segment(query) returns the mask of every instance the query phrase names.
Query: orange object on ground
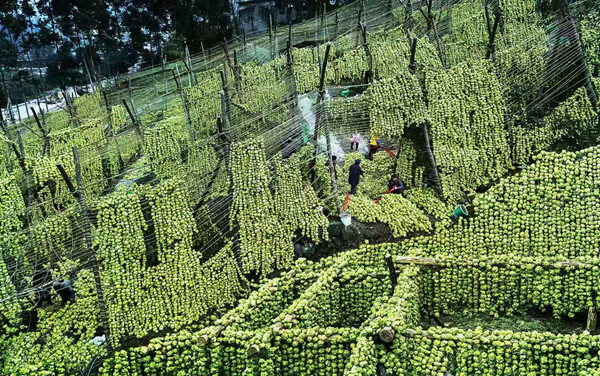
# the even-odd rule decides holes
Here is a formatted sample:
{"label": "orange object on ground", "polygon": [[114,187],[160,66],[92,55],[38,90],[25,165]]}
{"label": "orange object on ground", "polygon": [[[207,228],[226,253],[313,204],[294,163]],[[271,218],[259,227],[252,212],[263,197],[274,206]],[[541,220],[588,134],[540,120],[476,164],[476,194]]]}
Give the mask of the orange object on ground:
{"label": "orange object on ground", "polygon": [[349,193],[348,193],[345,199],[342,209],[342,211],[346,211],[347,210],[347,206],[350,201],[351,194]]}
{"label": "orange object on ground", "polygon": [[[393,188],[389,190],[385,193],[384,194],[384,195],[387,194],[391,193],[394,189],[395,188]],[[376,204],[381,200],[383,196],[381,197],[375,201]]]}

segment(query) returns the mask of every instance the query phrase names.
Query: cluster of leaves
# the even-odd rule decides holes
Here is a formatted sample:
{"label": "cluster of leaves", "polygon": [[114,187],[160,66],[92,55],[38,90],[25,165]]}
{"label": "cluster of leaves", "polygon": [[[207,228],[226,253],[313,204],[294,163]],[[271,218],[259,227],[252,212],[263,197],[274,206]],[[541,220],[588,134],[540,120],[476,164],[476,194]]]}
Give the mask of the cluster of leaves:
{"label": "cluster of leaves", "polygon": [[431,137],[444,194],[450,198],[461,197],[461,191],[471,191],[476,187],[502,176],[510,166],[509,151],[504,124],[504,104],[498,80],[489,61],[475,60],[458,66],[448,71],[439,71],[427,76],[426,84],[429,101],[429,112],[431,116]]}
{"label": "cluster of leaves", "polygon": [[77,117],[81,119],[100,119],[105,117],[105,113],[101,104],[101,94],[100,90],[96,90],[93,94],[87,94],[77,98],[73,102],[73,106],[77,114]]}
{"label": "cluster of leaves", "polygon": [[21,219],[26,213],[26,209],[24,200],[18,185],[12,175],[0,176],[0,258],[15,260],[23,263],[24,257],[26,235],[22,232],[23,224]]}
{"label": "cluster of leaves", "polygon": [[[98,204],[98,230],[96,240],[99,247],[99,257],[102,263],[102,281],[107,297],[107,307],[112,336],[117,342],[128,334],[139,337],[168,328],[179,329],[203,317],[213,310],[232,303],[243,291],[242,284],[243,278],[233,255],[230,243],[206,262],[201,264],[201,255],[192,248],[192,239],[196,227],[187,201],[182,182],[169,180],[162,183],[141,197],[135,192],[118,191]],[[152,223],[155,230],[157,250],[147,250],[144,240],[145,223],[141,205],[141,199],[148,200],[151,209]],[[156,265],[148,265],[147,259],[152,259],[150,252],[156,252]]]}
{"label": "cluster of leaves", "polygon": [[563,268],[555,265],[565,259],[557,258],[534,259],[512,256],[481,257],[473,260],[457,259],[451,256],[441,258],[442,269],[427,268],[419,277],[419,284],[422,290],[423,302],[434,314],[459,312],[465,314],[480,312],[496,316],[500,314],[511,315],[525,310],[531,307],[537,307],[543,311],[548,307],[552,307],[552,312],[555,317],[566,315],[573,317],[576,313],[586,311],[590,307],[596,307],[600,305],[594,298],[597,294],[595,286],[600,276],[600,270],[596,262],[585,263]]}
{"label": "cluster of leaves", "polygon": [[345,52],[339,57],[334,60],[330,66],[329,64],[327,70],[332,69],[336,75],[332,77],[328,75],[329,83],[330,84],[355,83],[354,82],[362,83],[365,76],[365,72],[368,70],[367,61],[367,57],[363,46],[358,46]]}
{"label": "cluster of leaves", "polygon": [[299,168],[300,162],[296,159],[291,159],[284,161],[276,157],[274,191],[274,206],[275,212],[279,220],[279,225],[285,228],[287,231],[294,232],[298,229],[302,230],[302,235],[313,240],[314,242],[319,243],[321,239],[328,240],[328,231],[329,221],[320,208],[319,201],[314,190],[311,185],[303,183],[302,176]]}
{"label": "cluster of leaves", "polygon": [[[277,107],[284,104],[289,94],[285,75],[290,74],[282,68],[285,66],[285,58],[281,57],[267,64],[261,65],[257,65],[249,63],[243,66],[241,77],[241,101],[248,111],[254,113],[259,113],[263,112],[267,109]],[[287,119],[287,111],[276,111],[268,113],[267,119],[279,124]]]}
{"label": "cluster of leaves", "polygon": [[71,254],[68,251],[73,245],[74,240],[73,235],[73,226],[77,224],[79,219],[78,213],[71,207],[43,218],[39,210],[35,211],[34,220],[30,228],[33,249],[35,250],[37,256],[44,260],[66,257]]}
{"label": "cluster of leaves", "polygon": [[600,11],[593,9],[586,13],[579,25],[581,32],[581,38],[585,53],[586,53],[586,61],[588,64],[588,68],[592,73],[596,69],[600,69],[600,32],[597,26],[600,22]]}
{"label": "cluster of leaves", "polygon": [[[402,27],[389,30],[383,30],[373,34],[369,34],[369,44],[373,60],[373,68],[374,78],[381,79],[393,78],[397,76],[399,72],[403,72],[408,69],[410,61],[410,47],[406,38],[406,30]],[[425,68],[430,69],[434,69],[441,68],[441,64],[436,47],[426,38],[418,38],[415,59],[419,71]]]}
{"label": "cluster of leaves", "polygon": [[94,357],[106,355],[106,349],[89,342],[95,336],[100,324],[100,310],[94,286],[94,276],[90,270],[81,270],[73,281],[73,287],[76,292],[76,300],[63,307],[57,304],[39,310],[38,331],[24,332],[9,338],[0,358],[0,372],[4,374],[21,375],[51,375],[55,374],[68,375],[78,374],[92,363]]}
{"label": "cluster of leaves", "polygon": [[441,201],[434,190],[430,188],[416,188],[406,191],[406,198],[427,214],[433,217],[434,219],[439,220],[447,219],[449,217],[451,209],[447,204]]}
{"label": "cluster of leaves", "polygon": [[125,107],[122,105],[111,106],[111,112],[110,123],[113,134],[115,134],[122,128],[126,125],[127,121],[127,113]]}
{"label": "cluster of leaves", "polygon": [[[396,175],[404,182],[408,184],[413,181],[415,167],[417,162],[417,150],[414,142],[409,138],[403,137],[398,140],[398,147],[396,159]],[[420,185],[413,184],[414,188]]]}
{"label": "cluster of leaves", "polygon": [[325,110],[328,116],[326,119],[332,131],[338,130],[345,131],[363,128],[363,124],[364,124],[368,115],[368,96],[358,95],[349,98],[339,97],[330,98],[325,104]]}
{"label": "cluster of leaves", "polygon": [[293,255],[292,234],[278,222],[275,210],[275,202],[269,186],[270,179],[262,140],[252,139],[232,145],[230,168],[233,185],[233,199],[230,219],[232,227],[235,222],[239,226],[240,249],[243,271],[247,273],[254,270],[263,274],[267,274],[277,268],[282,268],[290,265]]}
{"label": "cluster of leaves", "polygon": [[50,140],[50,155],[57,156],[67,154],[72,155],[72,147],[85,148],[89,148],[92,146],[101,147],[106,146],[107,141],[104,130],[102,119],[89,119],[79,126],[59,130],[50,132],[48,136]]}
{"label": "cluster of leaves", "polygon": [[[418,268],[407,267],[403,269],[398,277],[398,283],[391,297],[383,296],[376,301],[371,310],[371,314],[361,327],[362,334],[357,341],[358,345],[351,357],[347,367],[345,375],[367,376],[375,373],[374,369],[378,363],[385,365],[386,369],[396,374],[401,374],[405,368],[406,356],[406,341],[395,340],[392,344],[389,351],[381,346],[375,346],[374,337],[379,335],[380,331],[385,328],[391,329],[396,333],[401,333],[418,325],[421,319],[420,310],[420,300],[418,282],[416,278],[418,274]],[[368,352],[359,351],[357,347],[362,347]]]}
{"label": "cluster of leaves", "polygon": [[597,115],[592,106],[587,95],[585,88],[581,87],[570,97],[554,109],[548,116],[544,118],[540,126],[527,128],[514,126],[509,129],[509,142],[511,146],[511,158],[515,164],[524,164],[529,162],[533,156],[541,151],[545,150],[556,142],[569,137],[573,137],[594,129],[597,119]]}
{"label": "cluster of leaves", "polygon": [[[292,52],[294,67],[294,76],[298,93],[306,93],[314,91],[318,89],[320,76],[320,70],[318,58],[318,50],[311,48],[293,48]],[[326,69],[326,82],[335,82],[335,69]],[[332,46],[330,50],[328,64],[334,62],[335,48]],[[322,61],[325,56],[326,45],[322,45],[320,52]]]}
{"label": "cluster of leaves", "polygon": [[394,237],[399,238],[404,237],[410,233],[423,231],[428,232],[432,231],[432,225],[428,217],[412,203],[401,195],[397,194],[389,194],[382,197],[375,209],[379,221],[388,225],[392,231]]}
{"label": "cluster of leaves", "polygon": [[[208,190],[206,198],[209,200],[219,197],[223,197],[227,196],[229,187],[229,177],[227,172],[226,163],[222,160],[224,157],[218,155],[214,146],[205,140],[201,140],[190,146],[189,151],[187,165],[187,173],[194,179],[189,179],[189,192],[195,202],[199,201],[206,190]],[[218,167],[219,171],[215,171]],[[209,186],[212,180],[212,185]]]}
{"label": "cluster of leaves", "polygon": [[389,138],[403,135],[404,129],[413,126],[419,126],[425,122],[428,117],[427,111],[419,83],[416,77],[405,70],[403,70],[394,77],[378,81],[371,85],[367,91],[369,98],[369,116],[371,133],[380,136]]}
{"label": "cluster of leaves", "polygon": [[481,3],[476,1],[467,1],[452,5],[451,10],[449,13],[451,28],[449,32],[441,36],[441,42],[443,43],[445,56],[448,64],[452,66],[458,65],[466,61],[484,58],[487,50],[489,39],[484,10]]}
{"label": "cluster of leaves", "polygon": [[221,97],[220,92],[222,88],[219,70],[215,70],[200,73],[198,79],[199,84],[195,86],[189,87],[184,90],[192,128],[197,135],[209,135],[216,132],[217,119],[221,114]]}
{"label": "cluster of leaves", "polygon": [[182,153],[180,144],[177,139],[176,132],[173,126],[173,122],[178,118],[171,118],[160,123],[155,127],[144,131],[144,141],[143,148],[144,154],[152,165],[154,171],[158,176],[166,178],[175,176],[181,170],[182,166],[181,153]]}
{"label": "cluster of leaves", "polygon": [[[342,257],[335,264],[319,273],[318,279],[312,284],[290,305],[273,321],[280,323],[287,329],[297,328],[334,327],[356,327],[365,319],[375,299],[391,289],[389,279],[378,278],[381,271],[381,265],[371,265],[367,260],[350,260],[350,257]],[[360,268],[352,267],[356,264],[361,264]]]}
{"label": "cluster of leaves", "polygon": [[4,333],[13,331],[15,327],[17,327],[19,323],[21,314],[21,307],[17,299],[6,299],[15,295],[16,291],[2,257],[0,257],[0,301],[2,301],[0,304],[1,313],[0,318],[0,348],[2,348],[1,344],[4,340],[2,334]]}
{"label": "cluster of leaves", "polygon": [[585,334],[579,336],[535,332],[490,331],[480,328],[473,330],[462,330],[451,328],[433,327],[427,330],[418,329],[407,338],[408,361],[403,371],[412,374],[483,374],[496,376],[509,374],[552,375],[574,375],[586,369],[580,366],[582,359],[597,356],[598,341],[596,336]]}

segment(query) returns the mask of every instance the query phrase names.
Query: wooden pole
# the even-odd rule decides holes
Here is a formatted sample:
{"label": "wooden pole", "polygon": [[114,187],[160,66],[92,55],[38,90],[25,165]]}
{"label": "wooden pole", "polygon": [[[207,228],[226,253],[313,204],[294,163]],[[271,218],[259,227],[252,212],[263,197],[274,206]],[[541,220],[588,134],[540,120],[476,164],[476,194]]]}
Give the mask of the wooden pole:
{"label": "wooden pole", "polygon": [[81,170],[77,148],[73,147],[73,152],[77,185],[77,190],[74,186],[64,168],[60,162],[56,165],[71,194],[76,198],[82,212],[85,240],[87,249],[92,265],[91,265],[95,281],[95,287],[98,299],[99,306],[102,318],[103,326],[105,327],[107,348],[110,353],[112,351],[112,347],[110,333],[110,327],[106,313],[106,309],[99,268],[99,264],[93,246],[93,241],[91,231],[91,215],[88,207],[86,203],[81,174]]}
{"label": "wooden pole", "polygon": [[413,38],[411,43],[410,46],[410,56],[409,69],[414,75],[416,72],[416,63],[415,59],[416,55],[416,49],[418,40],[417,38]]}
{"label": "wooden pole", "polygon": [[31,110],[34,117],[36,123],[40,131],[44,141],[44,145],[42,153],[42,156],[46,155],[50,156],[50,142],[47,131],[40,121],[36,112],[34,108],[32,107],[31,106]]}
{"label": "wooden pole", "polygon": [[579,54],[578,59],[579,64],[582,68],[584,73],[585,79],[585,85],[587,94],[594,109],[598,111],[598,98],[592,82],[590,74],[588,65],[585,60],[583,48],[581,44],[581,39],[576,25],[573,17],[569,14],[569,22],[575,34],[576,46]]}
{"label": "wooden pole", "polygon": [[443,199],[443,189],[439,175],[439,173],[435,159],[435,156],[432,150],[429,135],[428,124],[428,120],[423,125],[423,133],[425,144],[426,151],[429,158],[437,188],[439,194]]}
{"label": "wooden pole", "polygon": [[137,119],[137,117],[132,111],[128,105],[125,99],[123,97],[122,102],[132,121],[132,123],[134,126],[138,134],[142,139],[143,141],[143,134],[140,123]]}
{"label": "wooden pole", "polygon": [[[319,94],[319,105],[317,109],[317,113],[314,138],[315,144],[315,154],[313,158],[313,166],[317,165],[316,164],[317,149],[319,129],[323,120],[324,105],[323,105],[325,93],[324,87],[326,71],[330,52],[331,45],[329,42],[326,46],[325,54],[323,63],[323,67],[320,73]],[[337,182],[337,173],[333,164],[332,156],[331,138],[329,126],[329,122],[325,122],[327,153],[329,163],[328,163],[330,174],[332,188],[334,196],[334,200],[338,213],[342,213],[342,209],[339,198]]]}
{"label": "wooden pole", "polygon": [[489,36],[489,43],[487,52],[486,57],[486,59],[490,59],[493,56],[495,56],[496,48],[495,40],[498,28],[502,14],[500,13],[496,13],[495,19],[491,34]]}
{"label": "wooden pole", "polygon": [[183,106],[186,119],[186,125],[190,138],[190,140],[193,144],[195,141],[194,135],[191,126],[191,121],[188,107],[184,91],[183,90],[180,85],[179,80],[175,72],[175,71],[172,70],[173,75],[176,85],[178,91],[180,95],[180,98],[182,102],[182,106]]}
{"label": "wooden pole", "polygon": [[590,307],[588,311],[588,317],[587,319],[586,330],[590,331],[594,331],[596,330],[597,322],[597,318],[598,314],[597,313],[597,309],[594,307]]}
{"label": "wooden pole", "polygon": [[392,258],[395,265],[412,265],[433,267],[440,268],[444,268],[451,267],[449,263],[449,259],[455,261],[453,265],[464,267],[468,267],[479,268],[492,266],[507,267],[514,265],[521,265],[529,267],[540,267],[548,269],[573,269],[598,267],[598,264],[581,262],[575,260],[567,259],[560,261],[545,263],[539,260],[526,259],[524,262],[520,262],[518,258],[507,261],[503,259],[459,259],[455,258],[443,259],[432,257],[400,256],[396,256]]}
{"label": "wooden pole", "polygon": [[392,296],[394,293],[395,289],[397,285],[397,274],[396,269],[394,263],[390,254],[386,254],[385,259],[389,272],[390,279],[392,287]]}

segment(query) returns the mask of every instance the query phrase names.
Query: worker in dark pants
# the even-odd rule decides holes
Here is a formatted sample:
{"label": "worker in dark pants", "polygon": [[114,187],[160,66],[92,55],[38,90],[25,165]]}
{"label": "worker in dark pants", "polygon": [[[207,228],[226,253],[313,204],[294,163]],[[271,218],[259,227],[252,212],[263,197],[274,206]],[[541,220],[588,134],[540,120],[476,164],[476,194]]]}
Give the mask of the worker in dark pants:
{"label": "worker in dark pants", "polygon": [[62,300],[62,305],[66,305],[67,302],[72,301],[73,301],[75,297],[75,293],[72,287],[71,288],[71,284],[70,280],[66,279],[66,280],[59,282],[55,282],[53,286],[55,291],[58,293]]}
{"label": "worker in dark pants", "polygon": [[357,187],[359,183],[360,179],[360,178],[364,173],[361,168],[360,165],[361,161],[360,159],[356,159],[354,164],[351,165],[349,171],[349,177],[348,181],[351,186],[350,194],[355,195],[357,192]]}

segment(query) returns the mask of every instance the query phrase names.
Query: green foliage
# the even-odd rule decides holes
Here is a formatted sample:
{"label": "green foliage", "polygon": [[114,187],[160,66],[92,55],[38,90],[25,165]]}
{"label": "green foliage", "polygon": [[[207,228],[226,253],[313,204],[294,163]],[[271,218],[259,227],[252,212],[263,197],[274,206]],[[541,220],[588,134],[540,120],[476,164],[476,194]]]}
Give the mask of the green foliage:
{"label": "green foliage", "polygon": [[144,135],[144,155],[148,157],[149,161],[152,165],[153,169],[158,176],[165,178],[173,177],[180,171],[182,166],[181,155],[181,148],[176,135],[176,131],[173,126],[177,121],[177,118],[171,118],[160,123],[154,128],[145,130]]}
{"label": "green foliage", "polygon": [[[369,34],[368,38],[373,60],[373,71],[375,79],[381,79],[392,78],[406,74],[409,67],[410,57],[410,48],[406,36],[406,31],[401,27],[389,30],[383,30],[373,34]],[[441,64],[436,46],[429,42],[428,38],[423,37],[418,39],[415,59],[418,71],[423,71],[426,69],[432,69],[441,68]]]}
{"label": "green foliage", "polygon": [[504,106],[499,84],[490,61],[476,60],[445,71],[435,72],[427,76],[426,84],[429,101],[429,110],[432,120],[430,134],[444,194],[447,198],[459,198],[462,191],[470,192],[475,188],[498,178],[506,172],[509,166],[509,152],[504,124]]}
{"label": "green foliage", "polygon": [[406,198],[427,214],[437,220],[443,220],[449,218],[452,208],[448,205],[441,201],[434,190],[430,188],[414,188],[406,191]]}
{"label": "green foliage", "polygon": [[232,227],[235,222],[239,227],[240,249],[243,271],[247,273],[254,269],[264,275],[278,268],[282,268],[290,265],[293,255],[292,233],[278,222],[275,210],[275,202],[269,187],[269,174],[262,140],[250,140],[234,144],[232,148],[230,166],[233,184],[233,200],[230,218]]}
{"label": "green foliage", "polygon": [[597,263],[583,263],[576,267],[561,269],[553,264],[565,260],[561,258],[551,258],[537,259],[512,256],[481,257],[471,260],[458,259],[451,256],[441,258],[444,267],[437,269],[429,269],[421,274],[418,279],[424,298],[421,304],[426,304],[429,310],[438,315],[442,312],[467,314],[479,312],[497,316],[501,314],[512,315],[517,312],[523,312],[532,307],[537,307],[544,312],[550,306],[555,317],[566,315],[573,317],[577,313],[599,305],[594,298],[596,294],[595,282],[600,276],[600,271]]}
{"label": "green foliage", "polygon": [[[226,197],[229,189],[229,178],[226,167],[226,163],[222,160],[224,157],[218,155],[213,145],[204,140],[198,141],[189,148],[189,152],[187,166],[187,172],[192,178],[187,180],[189,183],[189,191],[194,201],[199,201],[202,197],[203,193],[208,189],[207,198],[209,200],[219,197]],[[209,186],[217,168],[219,169],[211,186]]]}
{"label": "green foliage", "polygon": [[505,375],[507,371],[512,374],[543,375],[574,375],[583,370],[579,365],[582,358],[588,358],[597,353],[594,349],[597,345],[596,336],[587,335],[573,336],[547,333],[529,332],[491,331],[480,329],[463,331],[451,328],[434,327],[427,330],[417,330],[409,341],[409,364],[404,371],[416,375],[453,373],[454,374],[470,374]]}
{"label": "green foliage", "polygon": [[104,117],[105,115],[102,104],[101,94],[100,90],[96,90],[96,92],[92,94],[86,94],[73,100],[73,106],[77,114],[78,118],[87,120],[88,119],[99,119]]}
{"label": "green foliage", "polygon": [[425,122],[428,117],[427,111],[419,83],[413,75],[407,72],[400,73],[394,78],[378,81],[369,87],[367,93],[369,97],[369,111],[370,127],[371,133],[381,137],[385,137],[389,138],[403,135],[404,129],[413,126],[419,126]]}
{"label": "green foliage", "polygon": [[0,258],[17,260],[24,262],[26,234],[22,233],[23,224],[21,220],[25,214],[26,208],[24,200],[20,190],[13,176],[9,175],[3,177],[0,174]]}
{"label": "green foliage", "polygon": [[127,124],[127,113],[125,107],[122,105],[111,106],[111,116],[110,121],[112,132],[115,134],[123,127]]}
{"label": "green foliage", "polygon": [[319,201],[311,185],[303,183],[298,160],[292,159],[286,161],[282,161],[276,156],[274,195],[274,210],[279,219],[279,225],[293,234],[297,229],[301,229],[303,236],[311,239],[318,244],[322,236],[324,240],[328,240],[328,227],[329,223],[319,206]]}
{"label": "green foliage", "polygon": [[579,25],[581,32],[581,39],[586,56],[586,60],[588,65],[588,69],[592,72],[600,66],[600,31],[598,28],[598,24],[600,24],[600,11],[597,9],[591,9],[591,11],[585,13],[585,14]]}
{"label": "green foliage", "polygon": [[432,230],[431,221],[416,206],[399,194],[386,194],[382,198],[377,205],[378,220],[389,226],[395,238],[405,237],[409,233],[422,231],[429,232]]}
{"label": "green foliage", "polygon": [[39,319],[38,330],[34,332],[23,333],[10,337],[0,358],[0,370],[1,374],[22,375],[77,375],[91,363],[96,356],[106,356],[106,349],[88,342],[93,338],[100,324],[100,311],[94,287],[94,276],[90,270],[81,270],[73,282],[73,287],[76,292],[76,300],[63,307],[57,304],[43,308],[39,312]]}

